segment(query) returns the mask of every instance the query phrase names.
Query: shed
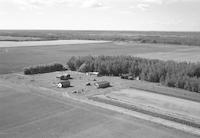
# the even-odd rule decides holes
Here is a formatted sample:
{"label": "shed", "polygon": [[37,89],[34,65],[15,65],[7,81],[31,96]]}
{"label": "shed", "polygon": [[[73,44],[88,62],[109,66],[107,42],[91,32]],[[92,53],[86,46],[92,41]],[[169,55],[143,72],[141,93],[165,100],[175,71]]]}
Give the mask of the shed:
{"label": "shed", "polygon": [[98,88],[105,88],[110,86],[110,82],[106,81],[102,81],[98,82],[95,82],[94,85]]}
{"label": "shed", "polygon": [[99,76],[99,72],[87,72],[86,75],[94,75]]}
{"label": "shed", "polygon": [[121,79],[128,79],[129,75],[130,74],[122,74],[121,77]]}
{"label": "shed", "polygon": [[61,80],[66,80],[70,79],[70,74],[65,74],[61,76],[60,77]]}
{"label": "shed", "polygon": [[65,88],[70,87],[70,81],[66,80],[66,81],[59,82],[57,85],[57,87],[61,88]]}

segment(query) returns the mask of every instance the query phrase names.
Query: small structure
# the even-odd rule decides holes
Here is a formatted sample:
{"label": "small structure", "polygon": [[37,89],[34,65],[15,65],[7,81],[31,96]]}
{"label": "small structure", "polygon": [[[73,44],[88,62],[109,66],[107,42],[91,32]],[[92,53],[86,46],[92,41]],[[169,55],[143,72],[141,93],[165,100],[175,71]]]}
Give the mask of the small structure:
{"label": "small structure", "polygon": [[121,77],[121,79],[128,79],[129,75],[130,74],[122,74]]}
{"label": "small structure", "polygon": [[67,80],[71,78],[70,75],[71,74],[65,74],[61,76],[60,75],[60,80]]}
{"label": "small structure", "polygon": [[63,81],[58,83],[57,86],[59,88],[65,88],[70,87],[70,81],[66,80],[68,81]]}
{"label": "small structure", "polygon": [[98,88],[105,88],[110,86],[110,82],[106,81],[99,81],[101,82],[97,82],[93,84]]}
{"label": "small structure", "polygon": [[91,86],[91,83],[89,81],[87,84],[86,82],[86,86]]}
{"label": "small structure", "polygon": [[75,90],[71,92],[74,94],[76,94],[78,92]]}
{"label": "small structure", "polygon": [[139,77],[134,77],[134,75],[126,74],[122,74],[121,77],[121,79],[134,80],[139,80]]}
{"label": "small structure", "polygon": [[140,80],[140,79],[139,75],[138,77],[135,77],[135,80]]}
{"label": "small structure", "polygon": [[128,80],[134,80],[134,77],[132,76],[128,76]]}
{"label": "small structure", "polygon": [[94,75],[99,76],[99,72],[87,72],[86,75]]}

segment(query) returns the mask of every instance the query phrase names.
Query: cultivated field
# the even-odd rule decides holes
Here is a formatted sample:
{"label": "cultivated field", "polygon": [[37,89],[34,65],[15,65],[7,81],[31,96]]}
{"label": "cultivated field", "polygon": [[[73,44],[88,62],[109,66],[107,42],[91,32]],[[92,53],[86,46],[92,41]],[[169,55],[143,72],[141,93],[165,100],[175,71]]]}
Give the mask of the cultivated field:
{"label": "cultivated field", "polygon": [[192,135],[176,130],[168,128],[155,124],[111,111],[104,109],[81,103],[65,98],[61,97],[56,91],[54,95],[47,89],[36,87],[29,85],[11,83],[9,81],[1,80],[0,81],[0,138],[40,138],[44,137],[53,138],[57,137],[64,138],[81,138],[85,137],[90,138],[98,137],[121,138],[121,137],[128,138],[134,137],[143,138],[167,137],[176,138],[196,138],[196,136]]}
{"label": "cultivated field", "polygon": [[[144,44],[129,42],[130,43],[124,42],[115,42],[93,43],[95,41],[87,42],[91,44],[64,44],[60,45],[60,43],[55,44],[55,41],[51,42],[56,45],[47,46],[49,45],[41,46],[34,47],[36,46],[25,47],[27,46],[21,47],[3,47],[0,41],[0,74],[22,71],[23,68],[30,65],[46,64],[54,62],[59,62],[65,64],[67,60],[72,56],[83,56],[92,55],[96,56],[101,55],[127,55],[143,57],[148,58],[152,58],[166,60],[172,60],[181,61],[196,62],[200,61],[200,48],[191,46],[190,47],[186,46],[173,45],[153,44]],[[40,41],[39,44],[46,44],[45,40],[44,42]],[[26,42],[16,42],[15,41],[16,45]],[[77,43],[81,43],[84,41],[80,40],[81,41],[74,41]],[[60,41],[66,43],[68,41]],[[38,43],[37,41],[32,43]],[[73,41],[69,41],[69,43]]]}

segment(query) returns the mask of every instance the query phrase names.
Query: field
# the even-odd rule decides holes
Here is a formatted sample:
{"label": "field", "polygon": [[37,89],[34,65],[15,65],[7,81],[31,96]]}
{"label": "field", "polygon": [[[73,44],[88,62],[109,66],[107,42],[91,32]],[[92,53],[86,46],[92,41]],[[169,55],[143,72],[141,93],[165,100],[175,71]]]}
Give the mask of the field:
{"label": "field", "polygon": [[[81,40],[97,40],[116,41],[132,41],[141,43],[168,44],[187,45],[200,46],[200,33],[198,32],[168,32],[140,31],[82,31],[78,30],[74,31],[66,30],[0,30],[0,36],[8,37],[6,40],[10,40],[23,41],[33,40],[33,38],[40,38],[40,40],[63,40],[61,39],[68,40],[78,39]],[[9,37],[14,37],[13,40]],[[16,37],[19,37],[18,40]]]}
{"label": "field", "polygon": [[105,96],[118,101],[122,101],[129,104],[134,105],[148,111],[156,112],[161,114],[176,117],[178,116],[179,119],[183,119],[188,120],[192,122],[200,123],[200,117],[199,119],[200,109],[199,110],[200,103],[198,102],[196,102],[179,98],[174,97],[170,96],[162,95],[154,93],[151,93],[144,91],[136,89],[123,89],[121,90],[112,92],[106,95]]}
{"label": "field", "polygon": [[[143,57],[148,58],[152,58],[166,60],[172,60],[181,61],[196,62],[200,61],[200,48],[191,46],[190,47],[186,46],[169,45],[153,44],[142,44],[130,42],[129,43],[125,42],[113,42],[99,43],[95,43],[92,40],[90,44],[80,44],[81,42],[76,41],[77,44],[63,44],[68,42],[66,41],[60,45],[59,41],[56,45],[54,41],[53,42],[54,45],[50,45],[41,46],[41,43],[45,45],[45,41],[40,41],[39,46],[19,47],[3,47],[4,42],[0,42],[0,74],[22,71],[24,67],[31,65],[44,64],[52,63],[53,62],[57,62],[65,64],[67,60],[72,56],[81,56],[92,55],[96,56],[99,55],[127,55]],[[15,42],[16,44],[24,42]]]}
{"label": "field", "polygon": [[[75,101],[62,96],[62,91],[55,91],[52,89],[46,89],[43,87],[39,87],[32,81],[33,85],[25,79],[26,83],[22,83],[25,76],[21,75],[18,75],[18,82],[13,78],[14,74],[9,75],[5,75],[6,78],[1,78],[0,81],[0,137],[3,138],[31,138],[35,137],[39,138],[46,137],[50,138],[61,137],[69,138],[88,137],[86,138],[101,137],[118,138],[125,137],[129,138],[133,137],[144,138],[166,137],[177,138],[193,138],[197,137],[174,129],[167,128],[163,126],[138,119],[112,111]],[[40,82],[43,75],[37,75],[34,77],[37,84]],[[48,74],[44,74],[44,76],[48,76]],[[11,76],[10,80],[9,76]]]}
{"label": "field", "polygon": [[108,41],[100,41],[84,40],[59,40],[43,41],[21,41],[15,42],[17,41],[12,41],[8,40],[10,41],[0,41],[0,48],[5,47],[3,48],[12,47],[21,47],[36,46],[49,46],[62,45],[77,44],[83,44],[98,43],[104,43]]}
{"label": "field", "polygon": [[47,137],[51,138],[60,137],[67,137],[71,138],[76,137],[86,137],[90,138],[95,137],[111,137],[115,138],[119,137],[134,137],[136,136],[140,138],[147,137],[151,138],[160,137],[174,137],[179,138],[196,137],[185,133],[160,126],[158,127],[157,125],[130,117],[111,111],[91,106],[73,101],[69,99],[63,99],[55,96],[53,97],[47,94],[49,92],[40,89],[12,83],[6,82],[1,80],[0,87],[0,125],[0,138],[12,138],[43,137]]}
{"label": "field", "polygon": [[[162,86],[156,83],[150,83],[142,81],[123,80],[118,77],[113,77],[105,76],[101,77],[89,76],[85,74],[70,71],[64,72],[57,72],[34,75],[22,75],[23,68],[28,66],[41,64],[58,63],[66,64],[67,60],[72,56],[85,56],[90,55],[94,56],[103,55],[126,55],[165,60],[174,60],[178,62],[184,61],[189,62],[200,62],[200,47],[199,33],[151,32],[131,32],[101,31],[97,33],[96,31],[4,31],[0,31],[0,40],[9,40],[7,41],[0,41],[0,138],[40,138],[44,137],[53,138],[57,137],[64,138],[92,137],[113,138],[129,137],[148,138],[164,137],[177,138],[195,138],[196,136],[174,129],[129,116],[115,111],[109,110],[77,101],[78,100],[86,100],[96,95],[107,95],[127,100],[127,97],[141,102],[145,99],[146,105],[151,104],[153,107],[157,105],[163,108],[168,104],[170,110],[172,105],[167,103],[161,104],[170,95],[174,97],[172,100],[182,98],[184,102],[188,100],[200,102],[200,95],[197,93],[193,93],[183,90],[170,88]],[[153,103],[154,99],[149,99],[144,96],[138,95],[127,95],[112,93],[111,92],[129,88],[136,88],[136,91],[141,91],[137,89],[149,90],[164,95],[161,96],[164,100],[157,103]],[[60,89],[55,86],[59,81],[56,76],[69,72],[72,76],[71,87],[66,89]],[[104,89],[96,89],[93,84],[95,79],[99,81],[104,80],[111,82],[111,87]],[[193,112],[193,110],[182,108],[181,103],[179,103],[177,111],[184,112]],[[195,110],[194,117],[198,118],[199,113],[199,109]],[[88,87],[84,86],[87,82],[91,82],[92,86]],[[74,90],[84,92],[80,94],[73,94]],[[71,99],[76,97],[76,101]],[[75,38],[80,40],[71,40]]]}

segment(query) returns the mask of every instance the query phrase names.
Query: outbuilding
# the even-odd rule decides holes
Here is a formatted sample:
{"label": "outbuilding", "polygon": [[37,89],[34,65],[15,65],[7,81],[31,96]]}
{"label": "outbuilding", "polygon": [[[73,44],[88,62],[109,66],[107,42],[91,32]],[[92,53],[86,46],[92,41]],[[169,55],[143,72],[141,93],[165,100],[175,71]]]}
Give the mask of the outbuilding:
{"label": "outbuilding", "polygon": [[67,80],[71,78],[70,75],[71,74],[65,74],[59,77],[61,78],[59,79],[63,80]]}
{"label": "outbuilding", "polygon": [[99,76],[99,72],[87,72],[86,75],[91,75],[89,76],[94,75]]}
{"label": "outbuilding", "polygon": [[57,87],[61,88],[65,88],[70,87],[70,81],[66,80],[66,81],[59,82],[57,85]]}
{"label": "outbuilding", "polygon": [[105,88],[110,86],[110,82],[106,81],[102,81],[98,82],[95,82],[94,85],[98,88]]}

